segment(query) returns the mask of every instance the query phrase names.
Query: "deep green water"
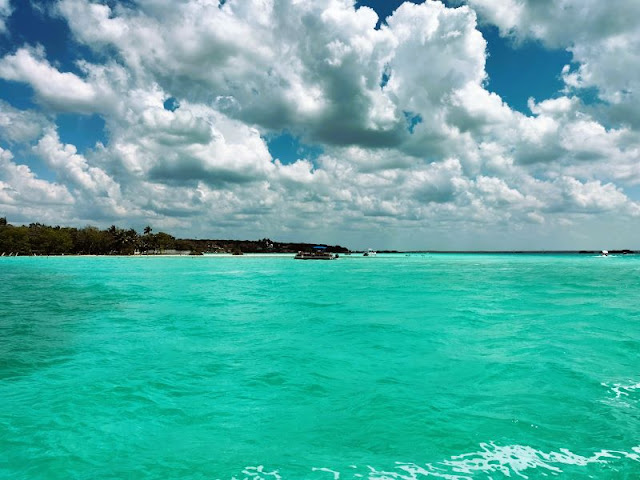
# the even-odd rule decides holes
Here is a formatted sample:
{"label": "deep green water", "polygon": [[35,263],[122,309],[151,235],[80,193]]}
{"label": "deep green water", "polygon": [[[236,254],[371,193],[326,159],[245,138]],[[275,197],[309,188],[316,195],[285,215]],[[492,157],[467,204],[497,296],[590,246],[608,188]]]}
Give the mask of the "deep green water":
{"label": "deep green water", "polygon": [[640,257],[599,258],[575,255],[449,255],[379,256],[375,258],[345,257],[333,262],[294,261],[291,257],[198,257],[140,258],[102,257],[0,258],[0,479],[307,479],[542,478],[640,479]]}

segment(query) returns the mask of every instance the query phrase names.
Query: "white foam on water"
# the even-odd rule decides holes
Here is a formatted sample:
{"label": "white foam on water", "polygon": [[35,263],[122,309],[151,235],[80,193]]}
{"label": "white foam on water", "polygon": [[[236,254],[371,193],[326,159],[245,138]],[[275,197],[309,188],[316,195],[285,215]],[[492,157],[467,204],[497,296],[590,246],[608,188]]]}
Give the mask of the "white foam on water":
{"label": "white foam on water", "polygon": [[558,452],[545,453],[528,446],[517,445],[501,446],[491,443],[480,445],[482,451],[455,456],[442,463],[450,467],[454,472],[468,474],[479,472],[489,473],[498,472],[510,477],[512,473],[522,478],[529,478],[523,473],[527,470],[539,468],[548,470],[553,473],[562,473],[562,469],[557,465],[575,465],[584,466],[591,462],[589,458],[574,454],[566,449],[562,449]]}
{"label": "white foam on water", "polygon": [[264,470],[263,464],[258,466],[249,466],[244,468],[242,472],[243,476],[239,478],[235,477],[232,477],[231,480],[282,480],[282,478],[279,474],[278,470],[274,470],[270,472]]}
{"label": "white foam on water", "polygon": [[335,471],[327,468],[320,468],[314,467],[313,466],[312,471],[320,471],[329,473],[333,475],[333,479],[335,480],[339,480],[340,478],[340,472]]}
{"label": "white foam on water", "polygon": [[640,390],[640,383],[630,384],[626,385],[618,383],[611,385],[605,383],[601,383],[601,385],[607,388],[616,395],[616,400],[624,396],[629,396],[635,392],[636,390]]}
{"label": "white foam on water", "polygon": [[610,384],[602,382],[601,385],[608,389],[610,393],[616,397],[611,397],[601,401],[601,402],[615,406],[629,408],[633,406],[638,400],[636,393],[640,393],[640,383],[636,383],[630,382],[626,384],[618,383]]}
{"label": "white foam on water", "polygon": [[[556,451],[544,452],[525,445],[512,445],[502,446],[490,442],[479,444],[480,450],[453,456],[441,462],[420,465],[409,462],[396,462],[393,468],[381,470],[369,465],[362,468],[356,465],[349,465],[350,472],[343,472],[325,467],[311,467],[308,478],[332,480],[364,479],[369,480],[418,480],[429,477],[451,480],[472,480],[480,478],[492,479],[497,474],[509,478],[517,477],[527,479],[531,470],[539,469],[543,475],[557,476],[563,473],[563,467],[572,466],[585,467],[591,464],[605,465],[614,461],[624,459],[640,463],[640,445],[632,447],[631,451],[601,450],[587,456],[576,454],[565,448],[561,448]],[[232,480],[283,480],[278,470],[266,471],[263,466],[245,468],[242,472],[243,476],[230,478]]]}

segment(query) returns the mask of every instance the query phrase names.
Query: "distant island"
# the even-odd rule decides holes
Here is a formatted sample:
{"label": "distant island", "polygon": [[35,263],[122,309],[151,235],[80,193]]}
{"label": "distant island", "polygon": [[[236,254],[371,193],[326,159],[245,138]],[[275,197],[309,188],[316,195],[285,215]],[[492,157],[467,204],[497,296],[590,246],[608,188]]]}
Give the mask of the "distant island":
{"label": "distant island", "polygon": [[33,223],[27,226],[15,226],[8,223],[6,217],[0,217],[0,256],[63,255],[144,255],[183,254],[200,255],[206,253],[225,253],[238,255],[245,253],[295,253],[299,251],[309,251],[318,245],[326,247],[326,251],[334,253],[346,253],[350,250],[342,246],[311,243],[279,242],[265,238],[258,240],[181,239],[164,232],[154,233],[150,226],[145,227],[141,234],[134,229],[124,229],[113,225],[104,230],[91,226],[81,228],[49,226],[38,223]]}

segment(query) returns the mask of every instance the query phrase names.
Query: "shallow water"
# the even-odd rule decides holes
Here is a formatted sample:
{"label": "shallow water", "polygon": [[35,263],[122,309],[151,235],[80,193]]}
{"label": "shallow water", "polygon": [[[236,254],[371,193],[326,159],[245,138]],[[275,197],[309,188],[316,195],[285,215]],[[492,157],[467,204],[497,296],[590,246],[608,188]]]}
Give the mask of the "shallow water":
{"label": "shallow water", "polygon": [[602,258],[576,255],[438,255],[344,256],[333,262],[298,262],[289,257],[0,257],[0,477],[17,479],[172,478],[197,479],[418,479],[430,477],[454,479],[547,478],[640,478],[640,294],[640,256]]}

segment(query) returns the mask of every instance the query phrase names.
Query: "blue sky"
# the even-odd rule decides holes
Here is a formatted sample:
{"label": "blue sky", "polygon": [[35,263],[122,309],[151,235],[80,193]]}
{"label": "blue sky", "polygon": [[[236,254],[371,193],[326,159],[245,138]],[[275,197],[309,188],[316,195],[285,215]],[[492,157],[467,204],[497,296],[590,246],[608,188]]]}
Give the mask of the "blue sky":
{"label": "blue sky", "polygon": [[633,247],[638,232],[628,226],[640,214],[638,154],[640,147],[637,87],[640,62],[633,47],[640,42],[639,27],[630,19],[639,7],[629,0],[608,8],[593,0],[543,8],[533,0],[489,2],[479,0],[405,3],[397,0],[321,1],[306,6],[287,0],[268,2],[230,0],[218,6],[189,1],[173,4],[148,1],[46,0],[0,0],[0,213],[15,223],[112,224],[137,228],[149,224],[181,236],[218,237],[268,236],[279,239],[342,243],[355,248],[495,249]]}

